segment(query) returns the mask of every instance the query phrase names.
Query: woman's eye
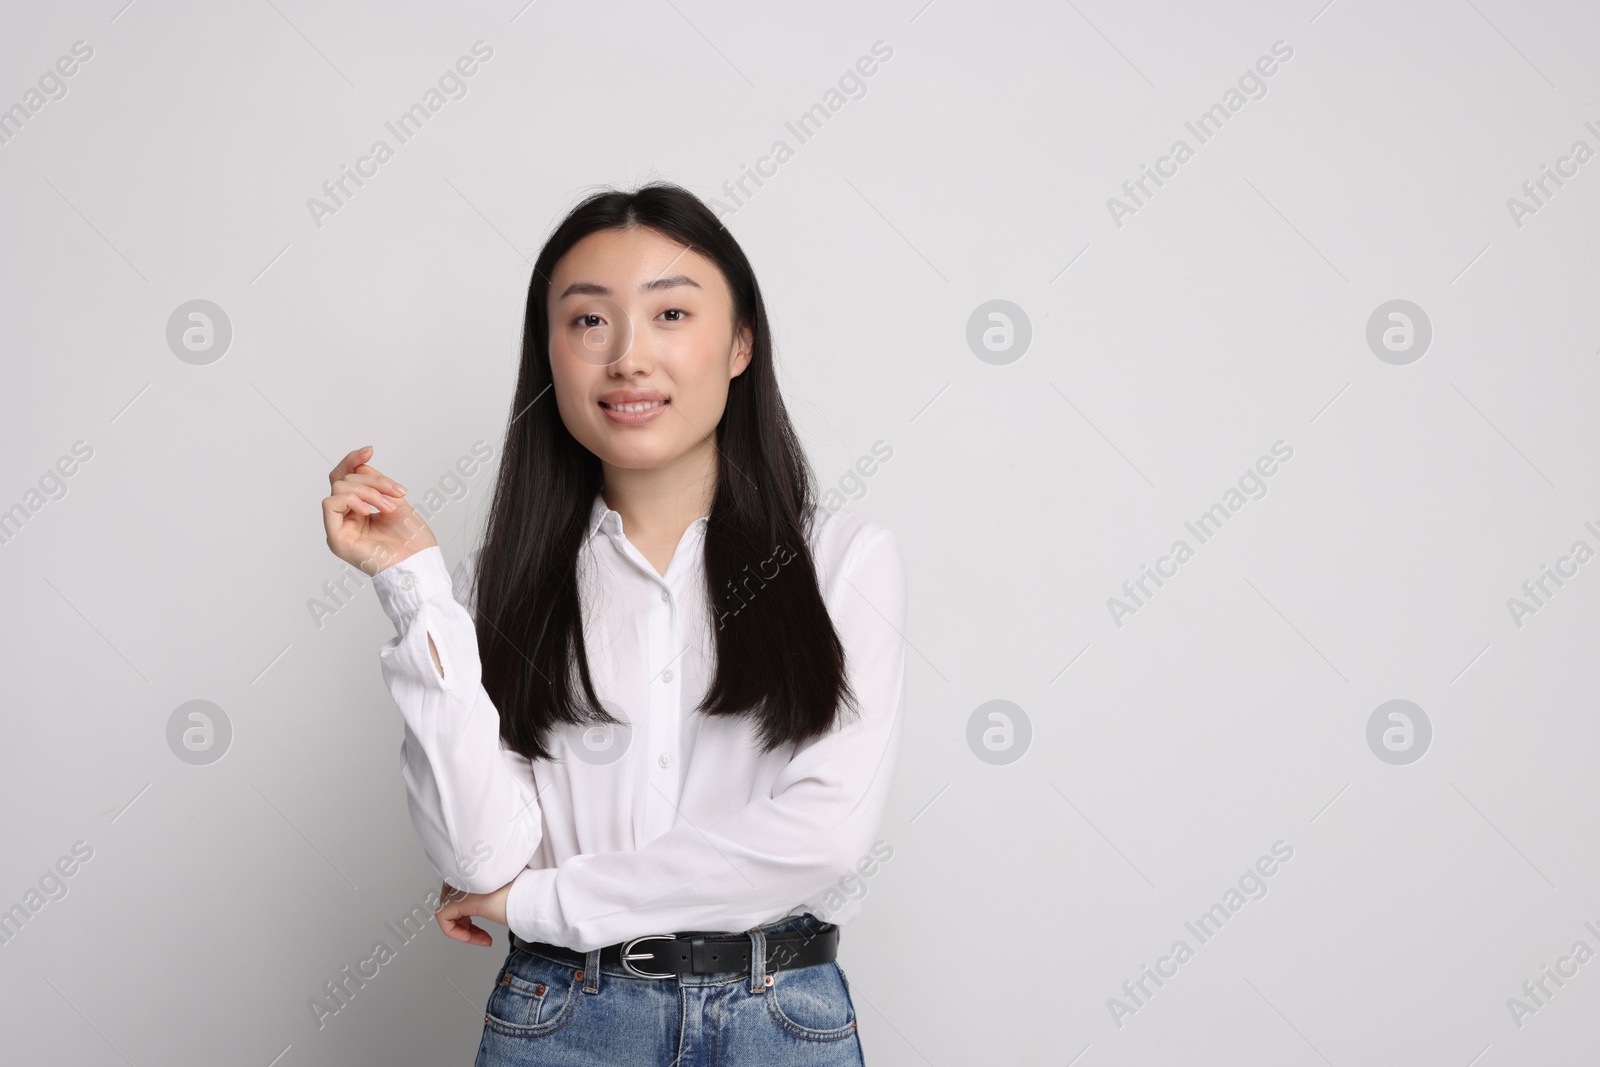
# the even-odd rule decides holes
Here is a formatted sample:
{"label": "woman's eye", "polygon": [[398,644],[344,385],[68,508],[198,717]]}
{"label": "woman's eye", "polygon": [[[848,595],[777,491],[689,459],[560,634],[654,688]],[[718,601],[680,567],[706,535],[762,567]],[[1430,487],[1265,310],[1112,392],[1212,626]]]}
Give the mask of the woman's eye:
{"label": "woman's eye", "polygon": [[[667,315],[671,315],[675,314],[679,316],[685,315],[686,311],[684,309],[674,308],[665,310],[662,314]],[[667,321],[682,321],[680,317],[675,319],[670,319]]]}
{"label": "woman's eye", "polygon": [[[574,319],[572,325],[587,328],[591,328],[600,325],[599,316],[593,313],[586,313],[578,316]],[[594,322],[589,322],[590,319],[598,320]]]}

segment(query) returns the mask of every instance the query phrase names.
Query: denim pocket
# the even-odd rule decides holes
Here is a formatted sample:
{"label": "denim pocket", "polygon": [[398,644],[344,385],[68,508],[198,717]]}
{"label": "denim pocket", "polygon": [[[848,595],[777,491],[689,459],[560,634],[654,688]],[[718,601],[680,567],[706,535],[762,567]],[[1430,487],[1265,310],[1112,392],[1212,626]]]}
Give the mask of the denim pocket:
{"label": "denim pocket", "polygon": [[856,1031],[855,1011],[842,972],[833,961],[805,967],[781,969],[772,973],[773,984],[764,991],[768,1009],[779,1026],[794,1036],[815,1041],[839,1040],[853,1036]]}
{"label": "denim pocket", "polygon": [[507,1036],[541,1036],[557,1030],[570,1021],[577,1006],[580,981],[574,967],[518,948],[512,948],[501,970],[486,1007],[485,1025]]}

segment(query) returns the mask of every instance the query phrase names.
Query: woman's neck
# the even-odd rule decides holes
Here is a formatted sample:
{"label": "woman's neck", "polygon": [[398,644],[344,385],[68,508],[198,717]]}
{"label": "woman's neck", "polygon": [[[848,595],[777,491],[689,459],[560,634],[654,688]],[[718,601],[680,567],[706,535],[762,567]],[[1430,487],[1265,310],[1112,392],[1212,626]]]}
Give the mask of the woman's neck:
{"label": "woman's neck", "polygon": [[648,469],[631,469],[604,465],[602,494],[607,506],[619,513],[628,538],[637,545],[656,542],[676,544],[685,530],[696,520],[709,514],[716,486],[717,452],[709,440],[703,457],[688,457],[671,467]]}

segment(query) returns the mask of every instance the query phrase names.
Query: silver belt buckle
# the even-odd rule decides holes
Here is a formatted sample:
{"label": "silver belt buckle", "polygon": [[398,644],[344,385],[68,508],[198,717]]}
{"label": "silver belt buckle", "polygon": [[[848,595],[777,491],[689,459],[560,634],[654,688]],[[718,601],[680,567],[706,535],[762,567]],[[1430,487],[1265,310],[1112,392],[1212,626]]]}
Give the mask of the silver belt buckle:
{"label": "silver belt buckle", "polygon": [[637,937],[623,944],[620,955],[622,966],[633,975],[646,978],[667,978],[676,977],[674,972],[659,973],[643,971],[633,965],[632,959],[654,959],[654,953],[633,953],[634,946],[643,940],[659,939],[676,940],[676,934],[654,934]]}

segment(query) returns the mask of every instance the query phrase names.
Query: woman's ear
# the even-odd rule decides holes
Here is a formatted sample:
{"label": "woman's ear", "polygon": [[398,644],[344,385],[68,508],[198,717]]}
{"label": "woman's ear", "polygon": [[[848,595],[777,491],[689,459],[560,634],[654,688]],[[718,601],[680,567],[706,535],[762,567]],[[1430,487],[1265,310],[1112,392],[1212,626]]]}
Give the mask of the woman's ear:
{"label": "woman's ear", "polygon": [[747,327],[740,329],[736,335],[736,348],[732,357],[730,378],[738,376],[747,368],[752,359],[753,336]]}

